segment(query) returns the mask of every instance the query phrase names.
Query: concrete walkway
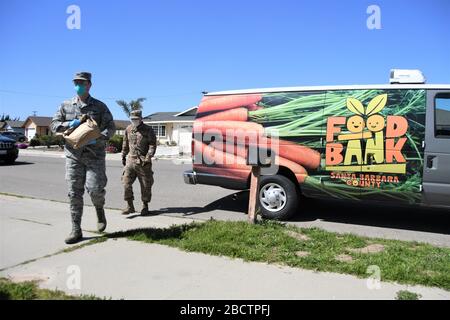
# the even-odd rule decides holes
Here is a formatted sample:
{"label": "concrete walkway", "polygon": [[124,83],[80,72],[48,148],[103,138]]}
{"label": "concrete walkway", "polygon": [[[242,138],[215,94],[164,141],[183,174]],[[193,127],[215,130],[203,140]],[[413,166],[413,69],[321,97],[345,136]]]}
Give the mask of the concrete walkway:
{"label": "concrete walkway", "polygon": [[[15,281],[39,280],[42,288],[59,289],[71,294],[93,294],[97,296],[118,299],[317,299],[394,299],[398,291],[407,290],[421,294],[423,299],[450,299],[450,292],[441,289],[416,286],[407,286],[383,282],[380,289],[368,289],[367,280],[346,275],[316,272],[282,266],[245,262],[241,260],[187,252],[160,245],[141,243],[124,239],[112,240],[84,247],[65,253],[59,251],[69,247],[62,242],[70,228],[67,204],[49,201],[0,196],[0,276],[9,278]],[[108,232],[152,227],[159,228],[188,223],[193,220],[176,217],[160,216],[142,217],[138,216],[122,217],[118,211],[107,210]],[[86,207],[83,222],[84,236],[88,238],[96,237],[96,233],[88,231],[95,229],[96,218],[93,207]]]}
{"label": "concrete walkway", "polygon": [[[43,157],[41,156],[50,157],[61,158],[65,158],[64,151],[55,149],[55,148],[50,149],[42,148],[30,148],[26,149],[19,150],[19,156],[36,156]],[[171,148],[171,147],[162,146],[158,146],[156,153],[153,159],[168,159],[177,161],[181,161],[184,163],[191,163],[192,161],[190,155],[186,155],[180,156],[175,154]],[[121,161],[121,153],[114,153],[116,154],[106,153],[106,160],[112,160]]]}

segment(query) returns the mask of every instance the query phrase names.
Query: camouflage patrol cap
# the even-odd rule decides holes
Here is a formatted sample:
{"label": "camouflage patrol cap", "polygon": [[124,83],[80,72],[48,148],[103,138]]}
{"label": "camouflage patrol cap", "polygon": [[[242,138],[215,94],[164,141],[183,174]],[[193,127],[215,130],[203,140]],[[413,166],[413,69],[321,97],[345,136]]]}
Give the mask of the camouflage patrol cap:
{"label": "camouflage patrol cap", "polygon": [[141,120],[142,118],[142,111],[140,110],[133,110],[132,112],[131,110],[130,117],[131,121],[132,119],[136,119]]}
{"label": "camouflage patrol cap", "polygon": [[73,79],[74,82],[76,80],[91,81],[92,75],[91,73],[87,72],[80,72],[76,73]]}

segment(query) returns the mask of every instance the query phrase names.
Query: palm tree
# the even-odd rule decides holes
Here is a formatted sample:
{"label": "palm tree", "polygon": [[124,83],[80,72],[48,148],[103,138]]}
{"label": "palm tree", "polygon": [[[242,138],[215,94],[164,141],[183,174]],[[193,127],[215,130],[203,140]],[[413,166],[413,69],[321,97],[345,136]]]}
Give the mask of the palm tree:
{"label": "palm tree", "polygon": [[142,102],[143,102],[147,99],[145,98],[139,98],[135,100],[131,100],[128,104],[126,101],[122,100],[117,100],[116,102],[122,109],[127,116],[128,117],[130,117],[131,111],[137,110],[141,110],[143,109]]}

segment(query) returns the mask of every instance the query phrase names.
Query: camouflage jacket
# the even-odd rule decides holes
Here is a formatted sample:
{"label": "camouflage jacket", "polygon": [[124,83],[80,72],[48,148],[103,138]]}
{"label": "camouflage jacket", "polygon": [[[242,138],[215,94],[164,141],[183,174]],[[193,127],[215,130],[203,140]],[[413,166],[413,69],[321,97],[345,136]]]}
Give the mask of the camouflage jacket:
{"label": "camouflage jacket", "polygon": [[86,146],[76,150],[66,143],[65,148],[65,152],[67,157],[78,159],[84,154],[90,154],[95,158],[104,158],[106,154],[105,149],[107,141],[115,134],[115,126],[111,112],[106,105],[102,102],[89,96],[85,104],[76,97],[71,100],[63,102],[53,118],[51,124],[51,128],[52,132],[57,133],[63,132],[69,128],[69,123],[73,120],[79,118],[83,115],[86,114],[96,121],[101,131],[102,137],[97,140],[96,144]]}
{"label": "camouflage jacket", "polygon": [[150,161],[154,155],[156,151],[156,136],[152,128],[142,123],[136,128],[132,125],[130,125],[126,128],[123,142],[122,153],[122,158],[125,158],[127,155],[133,158],[139,159],[142,161]]}

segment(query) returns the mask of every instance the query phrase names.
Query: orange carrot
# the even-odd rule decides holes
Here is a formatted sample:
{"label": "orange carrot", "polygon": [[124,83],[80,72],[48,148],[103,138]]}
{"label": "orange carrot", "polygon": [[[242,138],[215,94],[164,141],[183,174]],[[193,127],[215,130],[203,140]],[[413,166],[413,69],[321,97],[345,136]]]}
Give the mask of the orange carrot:
{"label": "orange carrot", "polygon": [[240,157],[233,154],[227,153],[210,146],[203,143],[195,143],[194,152],[195,150],[196,155],[201,155],[201,160],[196,156],[196,164],[200,164],[200,160],[202,164],[204,164],[224,168],[235,169],[248,170],[252,169],[246,165],[246,160],[244,157]]}
{"label": "orange carrot", "polygon": [[201,116],[201,121],[244,121],[244,122],[248,120],[248,110],[245,108],[234,108],[236,109],[232,109],[216,113],[202,117]]}
{"label": "orange carrot", "polygon": [[[240,145],[232,145],[215,141],[208,146],[227,154],[231,153],[236,156],[236,159],[240,159],[240,161],[244,161],[247,157],[247,147]],[[295,175],[299,183],[303,183],[305,179],[308,174],[305,168],[299,164],[280,156],[276,156],[275,161],[276,165],[285,167],[291,170]]]}
{"label": "orange carrot", "polygon": [[246,107],[249,111],[255,111],[260,110],[265,108],[262,107],[257,105],[257,104],[253,104]]}
{"label": "orange carrot", "polygon": [[215,134],[220,134],[224,137],[228,135],[234,137],[255,137],[262,136],[264,132],[264,129],[262,125],[252,122],[228,121],[201,121],[198,120],[194,122],[193,131],[194,134],[204,133]]}
{"label": "orange carrot", "polygon": [[258,146],[261,148],[271,149],[274,153],[284,158],[294,162],[303,166],[310,169],[317,169],[320,165],[321,157],[320,153],[306,146],[300,145],[293,142],[280,139],[278,140],[270,138],[262,137],[258,137]]}
{"label": "orange carrot", "polygon": [[234,169],[215,167],[210,167],[202,165],[194,165],[193,169],[194,169],[195,172],[202,173],[210,174],[219,176],[224,177],[235,180],[242,181],[247,181],[250,175],[251,171],[251,169]]}
{"label": "orange carrot", "polygon": [[228,143],[225,141],[214,141],[209,144],[209,145],[214,148],[223,152],[230,153],[242,158],[246,159],[247,157],[247,146],[245,145],[240,144]]}
{"label": "orange carrot", "polygon": [[303,146],[296,143],[284,140],[279,140],[263,137],[264,129],[260,124],[249,122],[227,121],[195,121],[194,126],[194,136],[198,139],[202,139],[204,133],[221,136],[224,142],[233,144],[238,143],[244,144],[247,146],[256,144],[261,148],[269,148],[274,152],[280,156],[310,169],[316,169],[320,166],[321,158],[320,153],[306,146]]}
{"label": "orange carrot", "polygon": [[295,175],[299,183],[303,183],[308,175],[307,171],[300,165],[294,162],[289,160],[282,157],[276,157],[275,163],[279,166],[285,167],[291,170]]}
{"label": "orange carrot", "polygon": [[252,105],[258,102],[262,99],[262,95],[258,94],[250,94],[248,95],[231,95],[221,96],[216,98],[206,99],[201,102],[198,108],[198,114],[225,110]]}

